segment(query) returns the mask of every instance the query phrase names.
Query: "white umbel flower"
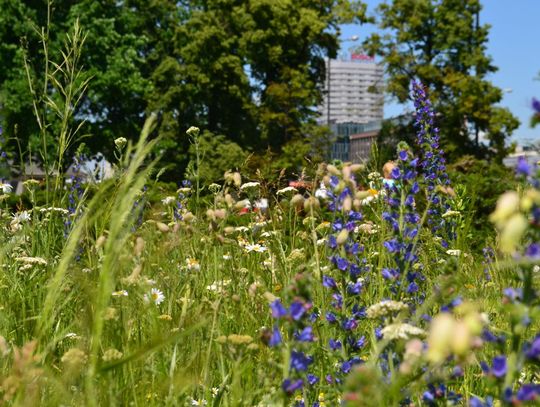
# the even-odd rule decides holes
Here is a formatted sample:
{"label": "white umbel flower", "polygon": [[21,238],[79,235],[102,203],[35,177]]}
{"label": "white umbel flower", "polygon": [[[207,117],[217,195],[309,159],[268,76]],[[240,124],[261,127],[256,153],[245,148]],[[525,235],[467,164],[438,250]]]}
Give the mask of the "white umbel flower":
{"label": "white umbel flower", "polygon": [[403,323],[399,323],[395,324],[392,324],[385,327],[381,330],[384,339],[391,340],[400,339],[407,340],[413,337],[420,337],[425,336],[425,331],[420,328],[414,326],[409,324]]}
{"label": "white umbel flower", "polygon": [[254,188],[258,188],[260,185],[260,183],[258,182],[248,182],[241,185],[240,189],[243,190]]}
{"label": "white umbel flower", "polygon": [[400,301],[385,300],[371,306],[367,309],[366,314],[368,318],[373,319],[390,315],[408,309],[408,305]]}
{"label": "white umbel flower", "polygon": [[9,184],[4,183],[0,183],[0,192],[1,190],[3,194],[7,194],[12,192],[13,187]]}
{"label": "white umbel flower", "polygon": [[42,265],[46,266],[48,261],[40,257],[35,257],[21,256],[23,257],[18,257],[15,259],[17,262],[21,262],[26,264],[37,265]]}

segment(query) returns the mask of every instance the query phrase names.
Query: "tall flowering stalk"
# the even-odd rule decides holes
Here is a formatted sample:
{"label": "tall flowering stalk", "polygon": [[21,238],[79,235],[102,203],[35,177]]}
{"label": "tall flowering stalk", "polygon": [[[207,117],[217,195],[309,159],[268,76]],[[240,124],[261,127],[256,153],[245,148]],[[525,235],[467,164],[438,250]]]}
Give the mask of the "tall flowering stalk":
{"label": "tall flowering stalk", "polygon": [[317,317],[313,310],[313,305],[310,295],[310,278],[303,274],[297,274],[287,291],[288,295],[284,302],[279,298],[271,302],[270,307],[272,316],[275,321],[271,330],[267,331],[266,338],[267,343],[270,347],[282,349],[285,356],[284,377],[282,384],[282,388],[287,397],[297,396],[295,406],[305,406],[302,394],[307,392],[307,388],[316,384],[320,379],[309,372],[309,367],[314,363],[314,358],[309,353],[310,349],[315,350],[309,345],[316,340],[312,324]]}
{"label": "tall flowering stalk", "polygon": [[73,160],[72,173],[69,178],[70,182],[69,187],[67,208],[68,212],[68,216],[64,223],[64,232],[66,236],[71,229],[74,221],[78,216],[77,210],[84,194],[84,190],[82,186],[83,180],[81,174],[82,163],[85,159],[85,155],[76,155]]}
{"label": "tall flowering stalk", "polygon": [[424,280],[421,270],[421,266],[418,261],[417,246],[418,237],[421,225],[421,219],[417,212],[416,205],[416,195],[420,192],[420,187],[417,181],[418,158],[415,158],[409,146],[402,141],[398,146],[398,162],[391,174],[394,183],[386,185],[386,196],[387,210],[383,212],[382,218],[391,226],[391,237],[384,242],[384,247],[391,256],[393,265],[381,270],[383,277],[390,282],[390,289],[395,299],[402,299],[405,293],[413,302],[422,302],[425,296],[419,288],[419,283]]}
{"label": "tall flowering stalk", "polygon": [[[510,324],[509,341],[501,340],[493,335],[484,335],[484,339],[496,344],[498,353],[492,360],[481,364],[484,374],[495,387],[494,393],[484,399],[473,398],[471,406],[488,406],[492,395],[498,398],[505,405],[521,405],[530,402],[536,404],[540,398],[540,385],[535,383],[537,370],[540,363],[540,334],[538,330],[538,324],[540,320],[540,298],[536,280],[534,276],[540,269],[538,265],[540,261],[540,169],[535,165],[530,165],[524,160],[519,160],[516,173],[524,180],[523,192],[508,191],[499,198],[496,209],[491,218],[499,231],[499,247],[502,252],[510,255],[520,263],[512,269],[516,271],[517,287],[506,287],[503,292],[503,302],[506,315],[510,315]],[[528,340],[526,334],[532,335]]]}
{"label": "tall flowering stalk", "polygon": [[440,146],[439,129],[435,124],[435,114],[424,85],[419,82],[414,81],[412,85],[414,101],[416,111],[415,126],[417,130],[416,142],[420,151],[420,160],[419,164],[424,178],[425,186],[427,190],[428,208],[427,224],[431,227],[432,232],[441,237],[443,247],[448,247],[450,239],[454,238],[452,221],[443,216],[450,208],[448,197],[450,182],[446,169],[446,163],[443,150]]}
{"label": "tall flowering stalk", "polygon": [[332,328],[332,336],[328,342],[329,357],[335,361],[333,372],[328,372],[325,377],[326,383],[332,385],[341,385],[345,376],[349,374],[354,365],[362,363],[360,355],[367,341],[365,335],[359,331],[361,323],[365,318],[365,307],[361,298],[365,291],[371,268],[365,257],[364,246],[360,244],[361,224],[363,217],[359,210],[363,192],[358,191],[353,169],[349,166],[345,166],[340,173],[330,166],[332,173],[326,180],[327,186],[328,207],[334,218],[332,224],[332,232],[328,238],[328,245],[331,252],[330,261],[333,268],[322,276],[322,284],[328,290],[330,299],[324,312],[324,319]]}

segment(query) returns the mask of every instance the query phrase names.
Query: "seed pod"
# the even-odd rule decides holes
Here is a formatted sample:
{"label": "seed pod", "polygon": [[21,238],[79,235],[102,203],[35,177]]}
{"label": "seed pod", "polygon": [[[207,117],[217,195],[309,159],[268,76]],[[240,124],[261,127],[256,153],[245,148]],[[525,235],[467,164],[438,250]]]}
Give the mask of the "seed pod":
{"label": "seed pod", "polygon": [[156,225],[159,231],[163,233],[167,233],[169,230],[169,226],[161,222],[156,222]]}
{"label": "seed pod", "polygon": [[143,251],[145,246],[145,242],[143,238],[141,237],[137,237],[134,248],[134,253],[136,257],[140,257]]}

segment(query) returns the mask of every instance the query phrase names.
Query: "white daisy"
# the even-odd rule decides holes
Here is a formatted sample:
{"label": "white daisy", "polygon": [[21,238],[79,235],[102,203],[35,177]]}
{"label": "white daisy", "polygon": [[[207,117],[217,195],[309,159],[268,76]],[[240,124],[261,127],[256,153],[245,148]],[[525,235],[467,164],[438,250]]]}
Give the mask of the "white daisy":
{"label": "white daisy", "polygon": [[165,297],[162,292],[162,291],[156,288],[152,288],[150,292],[150,294],[145,294],[144,297],[144,301],[147,303],[153,302],[156,306],[160,304],[164,301]]}
{"label": "white daisy", "polygon": [[247,253],[254,251],[252,252],[262,253],[266,251],[267,249],[266,247],[259,244],[249,244],[245,246],[245,249]]}
{"label": "white daisy", "polygon": [[187,258],[186,261],[186,266],[188,270],[200,271],[200,264],[198,260],[194,258]]}

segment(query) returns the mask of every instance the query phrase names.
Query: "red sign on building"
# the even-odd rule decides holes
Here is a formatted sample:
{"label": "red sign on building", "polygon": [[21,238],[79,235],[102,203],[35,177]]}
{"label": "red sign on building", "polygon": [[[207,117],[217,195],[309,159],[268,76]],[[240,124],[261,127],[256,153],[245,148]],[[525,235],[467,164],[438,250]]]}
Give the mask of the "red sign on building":
{"label": "red sign on building", "polygon": [[375,58],[366,54],[352,53],[351,56],[351,60],[361,61],[372,62],[376,59]]}

